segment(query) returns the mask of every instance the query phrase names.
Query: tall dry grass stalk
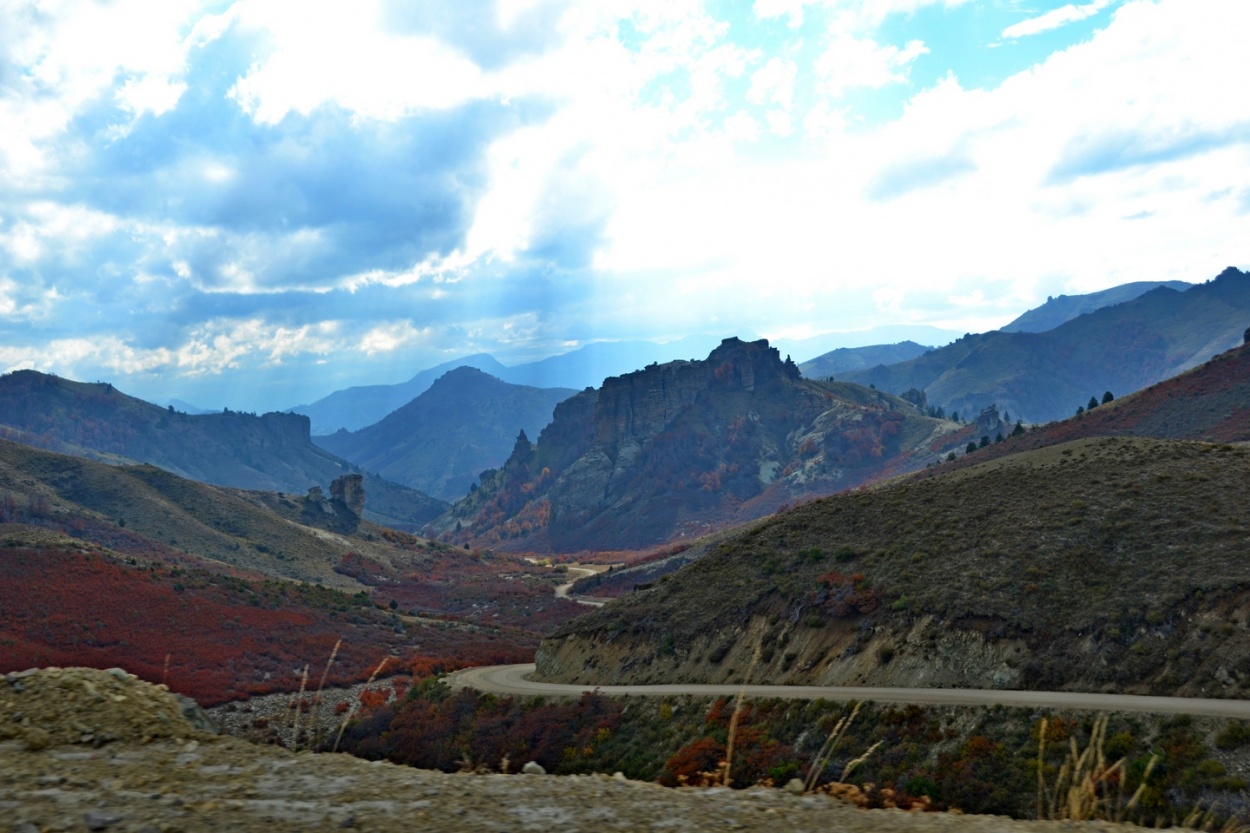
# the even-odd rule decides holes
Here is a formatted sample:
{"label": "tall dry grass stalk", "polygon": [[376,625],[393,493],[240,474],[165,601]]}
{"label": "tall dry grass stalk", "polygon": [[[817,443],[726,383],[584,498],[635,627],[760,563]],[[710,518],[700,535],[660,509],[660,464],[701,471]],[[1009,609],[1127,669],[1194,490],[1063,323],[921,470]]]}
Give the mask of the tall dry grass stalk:
{"label": "tall dry grass stalk", "polygon": [[[1125,778],[1123,758],[1113,764],[1108,764],[1104,751],[1108,717],[1104,715],[1096,718],[1087,747],[1082,751],[1074,738],[1069,737],[1070,755],[1059,768],[1053,788],[1047,786],[1044,774],[1047,721],[1043,719],[1039,725],[1038,770],[1038,817],[1056,820],[1088,821],[1097,819],[1122,823],[1130,811],[1137,807],[1144,793],[1147,781],[1159,759],[1157,754],[1152,756],[1143,773],[1140,784],[1128,801],[1124,800]],[[1117,786],[1113,795],[1110,788],[1112,784]]]}
{"label": "tall dry grass stalk", "polygon": [[[859,713],[862,703],[856,703],[850,714],[838,719],[819,751],[811,762],[811,767],[808,771],[808,777],[803,783],[803,792],[810,793],[816,786],[816,782],[829,764],[829,759],[834,757],[834,750],[838,748],[839,744]],[[874,747],[864,754],[864,759],[873,752]],[[843,779],[849,773],[843,772]],[[863,759],[858,761],[863,764]]]}
{"label": "tall dry grass stalk", "polygon": [[[361,699],[358,696],[353,702],[351,706],[345,715],[344,719],[339,728],[334,746],[332,751],[337,752],[341,739],[346,727],[357,711]],[[365,683],[365,689],[372,684],[378,675],[390,660],[395,658],[387,655],[382,660]]]}
{"label": "tall dry grass stalk", "polygon": [[292,720],[291,733],[291,747],[292,751],[297,751],[299,744],[299,726],[303,700],[303,696],[305,691],[308,677],[309,665],[305,664],[301,676],[301,684],[298,693],[293,702],[294,712]]}
{"label": "tall dry grass stalk", "polygon": [[316,693],[314,697],[310,724],[313,734],[310,740],[310,748],[315,747],[319,739],[318,735],[320,729],[319,716],[322,699],[322,694],[328,675],[340,649],[342,642],[341,637],[336,642],[330,654],[319,681]]}
{"label": "tall dry grass stalk", "polygon": [[738,726],[742,710],[745,693],[745,685],[749,683],[762,656],[762,640],[756,647],[742,687],[738,693],[728,729],[725,760],[720,764],[719,784],[726,787],[731,786],[731,778],[732,760]]}

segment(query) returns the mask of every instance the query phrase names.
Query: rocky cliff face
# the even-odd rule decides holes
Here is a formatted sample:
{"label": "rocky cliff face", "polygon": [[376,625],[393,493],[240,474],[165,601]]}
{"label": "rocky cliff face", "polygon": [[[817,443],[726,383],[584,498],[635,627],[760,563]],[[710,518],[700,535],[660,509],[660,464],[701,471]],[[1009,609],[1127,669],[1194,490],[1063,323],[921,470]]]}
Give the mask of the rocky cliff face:
{"label": "rocky cliff face", "polygon": [[900,399],[854,386],[802,380],[797,367],[764,341],[747,342],[726,338],[704,361],[678,361],[607,379],[599,390],[589,389],[561,403],[535,446],[519,442],[503,468],[483,474],[481,487],[436,523],[433,532],[484,545],[560,551],[639,547],[701,534],[712,528],[763,515],[795,497],[831,492],[866,480],[893,464],[903,470],[925,464],[954,425],[920,416],[914,407]]}

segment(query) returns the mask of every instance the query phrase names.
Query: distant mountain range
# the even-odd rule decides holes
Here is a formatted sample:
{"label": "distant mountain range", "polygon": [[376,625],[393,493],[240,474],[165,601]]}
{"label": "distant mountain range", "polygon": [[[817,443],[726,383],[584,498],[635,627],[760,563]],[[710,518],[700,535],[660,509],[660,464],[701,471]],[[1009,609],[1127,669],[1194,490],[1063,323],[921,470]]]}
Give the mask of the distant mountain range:
{"label": "distant mountain range", "polygon": [[816,358],[799,364],[799,368],[805,378],[820,379],[857,370],[862,370],[878,366],[900,363],[917,357],[932,349],[912,341],[905,341],[897,344],[880,345],[851,348],[839,348],[824,354]]}
{"label": "distant mountain range", "polygon": [[1048,298],[1046,303],[1028,311],[1000,329],[1004,332],[1046,332],[1079,316],[1099,309],[1133,300],[1154,289],[1164,287],[1180,292],[1188,290],[1193,284],[1180,281],[1152,282],[1141,281],[1121,285],[1097,292],[1078,295],[1061,295]]}
{"label": "distant mountain range", "polygon": [[967,417],[994,402],[1001,409],[1032,423],[1066,418],[1092,397],[1101,397],[1107,390],[1119,395],[1145,387],[1194,366],[1239,343],[1250,319],[1250,274],[1231,267],[1212,280],[1181,292],[1163,285],[1128,301],[1081,315],[1047,332],[995,332],[966,336],[951,344],[904,362],[843,374],[840,378],[900,394],[912,388],[925,392],[929,403]]}
{"label": "distant mountain range", "polygon": [[670,360],[687,354],[702,355],[714,345],[716,340],[709,337],[694,336],[664,344],[641,341],[593,343],[567,353],[528,363],[507,367],[488,354],[476,354],[444,363],[418,373],[406,382],[390,385],[359,386],[337,391],[311,404],[294,406],[289,411],[310,417],[313,434],[328,435],[342,429],[353,431],[374,424],[426,391],[436,379],[459,367],[471,367],[514,385],[575,390],[598,385],[607,377],[632,371],[652,362]]}
{"label": "distant mountain range", "polygon": [[389,480],[418,489],[446,501],[461,498],[484,470],[505,463],[519,430],[536,436],[550,421],[556,404],[577,392],[571,389],[541,388],[509,384],[467,365],[446,372],[421,394],[373,425],[354,432],[342,431],[326,436],[314,437],[315,444]]}
{"label": "distant mountain range", "polygon": [[[150,463],[186,478],[224,486],[302,494],[315,485],[321,487],[358,468],[311,443],[308,417],[292,414],[270,413],[259,416],[227,411],[212,414],[188,415],[131,397],[104,383],[82,383],[32,371],[19,371],[0,377],[0,436],[38,447],[113,463],[126,462]],[[365,516],[386,524],[405,526],[421,525],[446,510],[446,504],[418,491],[366,474],[363,481],[368,498]]]}
{"label": "distant mountain range", "polygon": [[763,515],[796,498],[829,493],[880,477],[921,467],[960,439],[961,426],[925,416],[909,401],[854,385],[807,381],[766,342],[727,339],[704,360],[672,362],[606,380],[600,389],[588,389],[561,403],[535,445],[522,433],[502,469],[482,475],[482,485],[431,527],[453,541],[517,549],[564,551],[635,548],[687,537]]}

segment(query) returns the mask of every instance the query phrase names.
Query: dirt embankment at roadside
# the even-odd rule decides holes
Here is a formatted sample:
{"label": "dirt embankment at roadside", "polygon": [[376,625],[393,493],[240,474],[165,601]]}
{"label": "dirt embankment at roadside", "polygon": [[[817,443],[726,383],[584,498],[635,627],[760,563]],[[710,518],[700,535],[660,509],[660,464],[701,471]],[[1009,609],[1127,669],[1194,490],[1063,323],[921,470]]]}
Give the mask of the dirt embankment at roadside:
{"label": "dirt embankment at roadside", "polygon": [[[365,761],[344,755],[294,753],[210,733],[197,707],[119,670],[47,669],[0,678],[0,815],[13,831],[233,831],[259,833],[353,829],[374,831],[611,830],[707,829],[929,833],[962,833],[1071,831],[1070,824],[1014,821],[1003,818],[858,810],[824,796],[794,796],[779,790],[677,790],[605,776],[453,775]],[[1135,830],[1122,825],[1088,824],[1085,830]]]}

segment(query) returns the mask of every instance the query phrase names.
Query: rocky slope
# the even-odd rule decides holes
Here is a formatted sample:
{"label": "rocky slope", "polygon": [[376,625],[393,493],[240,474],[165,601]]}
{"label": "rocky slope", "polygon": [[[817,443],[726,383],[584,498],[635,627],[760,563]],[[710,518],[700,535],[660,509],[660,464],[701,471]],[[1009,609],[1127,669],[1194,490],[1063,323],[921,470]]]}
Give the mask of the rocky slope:
{"label": "rocky slope", "polygon": [[[149,463],[185,478],[236,488],[303,494],[312,486],[323,486],[342,475],[359,471],[355,466],[312,444],[308,417],[270,412],[261,416],[227,411],[215,414],[187,415],[131,397],[104,383],[86,384],[32,371],[18,371],[0,377],[0,437],[46,449],[104,461]],[[379,522],[404,526],[418,526],[444,512],[446,504],[421,492],[365,473],[363,482],[370,498],[365,516]]]}
{"label": "rocky slope", "polygon": [[[450,775],[330,754],[293,753],[215,735],[195,725],[175,698],[118,670],[48,669],[0,680],[0,813],[15,833],[38,831],[161,831],[262,833],[356,829],[375,831],[590,830],[710,829],[927,833],[985,833],[1008,830],[1045,832],[1071,829],[1070,823],[1012,822],[1004,818],[859,810],[822,795],[798,797],[779,790],[671,789],[604,776]],[[1132,831],[1136,827],[1086,822],[1088,831]]]}
{"label": "rocky slope", "polygon": [[924,417],[910,402],[859,386],[802,380],[796,366],[763,341],[748,343],[728,338],[704,360],[672,362],[606,380],[600,389],[589,389],[560,404],[535,445],[522,433],[501,470],[482,474],[482,485],[431,527],[454,541],[469,540],[485,545],[559,551],[635,548],[702,534],[710,530],[764,515],[792,500],[855,486],[888,473],[920,468],[958,440],[956,423]]}
{"label": "rocky slope", "polygon": [[1025,422],[1043,422],[1067,418],[1094,396],[1100,398],[1108,390],[1120,396],[1171,377],[1241,343],[1250,315],[1250,275],[1231,267],[1212,280],[1181,292],[1162,286],[1124,303],[1099,309],[1043,333],[996,331],[967,337],[906,362],[849,373],[840,378],[900,394],[912,387],[923,391],[931,404],[966,415],[993,403]]}
{"label": "rocky slope", "polygon": [[455,500],[464,495],[483,470],[504,464],[519,430],[536,436],[551,420],[555,405],[575,393],[572,389],[540,388],[509,384],[473,368],[461,367],[444,374],[425,392],[372,425],[353,432],[343,431],[313,439],[318,446],[382,477],[445,500]]}
{"label": "rocky slope", "polygon": [[1195,443],[1107,438],[1084,440],[1017,454],[916,482],[833,496],[758,524],[652,588],[623,598],[565,625],[541,645],[537,658],[540,674],[557,681],[597,682],[724,681],[1098,690],[1230,697],[1250,686],[1250,621],[1242,613],[1250,599],[1250,567],[1242,556],[1250,534],[1240,496],[1250,469],[1250,449]]}

